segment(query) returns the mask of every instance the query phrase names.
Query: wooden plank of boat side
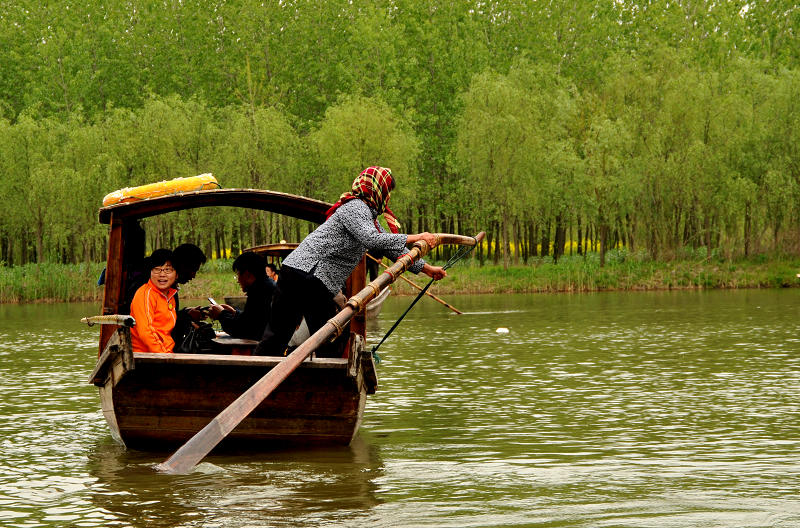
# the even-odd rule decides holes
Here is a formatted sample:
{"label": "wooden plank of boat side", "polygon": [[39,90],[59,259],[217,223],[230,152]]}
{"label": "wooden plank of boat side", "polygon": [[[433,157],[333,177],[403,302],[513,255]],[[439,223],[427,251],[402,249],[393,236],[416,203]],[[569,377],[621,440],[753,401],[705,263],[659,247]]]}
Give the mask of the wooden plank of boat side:
{"label": "wooden plank of boat side", "polygon": [[[248,356],[213,354],[185,354],[175,353],[169,354],[145,352],[135,352],[134,356],[135,362],[148,363],[194,365],[243,366],[261,367],[273,367],[281,363],[284,358],[280,356]],[[307,359],[301,363],[301,368],[347,369],[347,358],[316,358],[312,359]]]}
{"label": "wooden plank of boat side", "polygon": [[115,379],[119,379],[124,373],[135,368],[134,360],[130,344],[130,329],[125,327],[118,327],[116,331],[112,335],[102,353],[98,359],[96,365],[89,378],[89,382],[97,386],[103,386],[110,370]]}

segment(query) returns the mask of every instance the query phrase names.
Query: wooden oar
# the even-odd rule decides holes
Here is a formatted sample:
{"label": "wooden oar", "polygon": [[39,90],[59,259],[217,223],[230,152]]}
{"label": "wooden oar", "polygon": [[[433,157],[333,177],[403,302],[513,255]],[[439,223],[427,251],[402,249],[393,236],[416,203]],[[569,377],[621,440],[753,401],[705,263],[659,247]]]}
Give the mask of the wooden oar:
{"label": "wooden oar", "polygon": [[[438,297],[431,293],[426,290],[425,294],[453,311],[458,314],[463,314],[463,313]],[[423,291],[423,288],[404,276],[398,277],[419,291]],[[388,268],[388,266],[368,253],[367,252],[367,257],[379,264],[385,268]]]}
{"label": "wooden oar", "polygon": [[[411,250],[400,258],[385,272],[348,300],[344,308],[225,409],[190,439],[165,461],[155,468],[159,471],[172,474],[186,474],[198,463],[246,417],[321,344],[338,336],[356,313],[364,309],[367,303],[431,249],[423,240],[415,243]],[[438,244],[446,244],[475,245],[483,239],[484,233],[482,232],[475,237],[446,234],[437,234]]]}

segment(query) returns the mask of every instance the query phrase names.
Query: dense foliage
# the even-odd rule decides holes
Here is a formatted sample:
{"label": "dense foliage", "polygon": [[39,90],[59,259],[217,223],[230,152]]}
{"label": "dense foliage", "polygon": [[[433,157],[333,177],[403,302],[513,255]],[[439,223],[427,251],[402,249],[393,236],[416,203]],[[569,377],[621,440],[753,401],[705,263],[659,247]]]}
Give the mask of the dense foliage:
{"label": "dense foliage", "polygon": [[[689,248],[726,258],[761,253],[798,254],[800,207],[800,9],[792,1],[626,1],[506,0],[502,2],[390,0],[343,2],[225,0],[21,1],[0,8],[0,259],[8,265],[35,262],[95,262],[104,258],[106,229],[95,220],[102,197],[113,189],[212,171],[223,186],[267,188],[334,201],[363,166],[377,164],[391,167],[400,181],[392,203],[406,229],[469,233],[486,229],[495,260],[508,264],[534,256],[598,250],[602,264],[607,249],[621,245],[666,260]],[[260,214],[196,211],[149,221],[150,247],[192,240],[209,250],[239,249],[260,241],[300,238],[309,227]]]}

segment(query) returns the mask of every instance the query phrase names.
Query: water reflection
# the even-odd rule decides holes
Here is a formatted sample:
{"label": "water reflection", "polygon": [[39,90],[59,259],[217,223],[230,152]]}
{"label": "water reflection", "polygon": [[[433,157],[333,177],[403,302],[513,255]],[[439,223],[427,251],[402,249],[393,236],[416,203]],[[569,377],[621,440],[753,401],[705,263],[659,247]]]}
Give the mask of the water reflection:
{"label": "water reflection", "polygon": [[286,512],[302,512],[303,524],[338,517],[346,518],[371,509],[381,503],[377,497],[375,480],[383,474],[383,465],[377,449],[357,437],[350,447],[315,448],[254,453],[239,452],[210,456],[189,475],[175,476],[156,474],[152,466],[167,457],[169,453],[155,454],[126,450],[110,442],[100,442],[90,454],[87,469],[95,479],[89,496],[98,509],[113,515],[115,523],[134,526],[191,526],[202,520],[202,526],[262,526],[264,522],[271,526],[299,526],[298,519]]}
{"label": "water reflection", "polygon": [[[373,401],[383,406],[372,414],[368,429],[386,442],[387,475],[397,477],[392,504],[424,497],[431,522],[461,496],[458,510],[447,516],[454,526],[480,518],[488,524],[560,523],[566,511],[585,520],[587,526],[706,526],[710,519],[737,518],[739,522],[711,526],[756,526],[767,517],[774,526],[800,522],[800,505],[790,491],[800,469],[797,416],[800,364],[797,328],[797,292],[681,293],[479,299],[483,309],[475,310],[459,297],[459,308],[468,313],[454,318],[430,310],[412,315],[403,323],[415,329],[404,333],[401,344],[391,338],[383,348],[382,390]],[[496,334],[498,325],[510,328],[509,334]],[[392,460],[400,460],[403,472],[392,466]],[[435,491],[449,490],[449,498]]]}

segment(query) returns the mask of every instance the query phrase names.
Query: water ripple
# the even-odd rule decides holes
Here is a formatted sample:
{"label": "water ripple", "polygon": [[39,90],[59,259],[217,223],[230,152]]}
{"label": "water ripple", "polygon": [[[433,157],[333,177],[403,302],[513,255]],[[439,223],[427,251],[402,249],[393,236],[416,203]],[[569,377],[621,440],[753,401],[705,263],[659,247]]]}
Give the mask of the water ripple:
{"label": "water ripple", "polygon": [[[347,526],[404,527],[566,526],[583,527],[794,527],[800,525],[797,483],[800,473],[800,341],[796,334],[800,302],[799,291],[459,297],[457,305],[467,313],[456,318],[432,303],[420,303],[381,348],[380,389],[369,401],[361,432],[350,448],[279,450],[256,455],[214,455],[187,476],[156,475],[152,466],[168,455],[123,450],[112,442],[100,412],[96,388],[85,383],[96,356],[96,332],[77,326],[77,317],[96,312],[96,306],[0,307],[5,323],[0,346],[0,526],[169,527]],[[376,343],[410,300],[389,298],[378,328],[372,327],[369,340]],[[501,326],[511,329],[507,335],[494,332]]]}

